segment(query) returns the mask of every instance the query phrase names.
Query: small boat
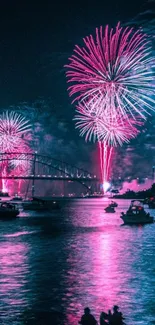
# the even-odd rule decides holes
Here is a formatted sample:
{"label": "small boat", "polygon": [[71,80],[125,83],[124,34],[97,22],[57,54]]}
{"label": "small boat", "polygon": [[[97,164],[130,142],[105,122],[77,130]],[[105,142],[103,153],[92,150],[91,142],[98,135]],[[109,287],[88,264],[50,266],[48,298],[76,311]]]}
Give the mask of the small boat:
{"label": "small boat", "polygon": [[113,207],[109,205],[109,206],[104,209],[106,212],[107,213],[115,213],[115,211],[114,207]]}
{"label": "small boat", "polygon": [[22,201],[24,199],[22,197],[17,195],[18,196],[14,196],[10,201]]}
{"label": "small boat", "polygon": [[113,207],[118,207],[118,205],[115,201],[111,201],[110,205],[108,206]]}
{"label": "small boat", "polygon": [[138,200],[132,200],[129,208],[126,213],[124,213],[122,212],[120,217],[124,222],[124,224],[145,224],[152,223],[154,222],[154,218],[148,213],[144,210],[143,202]]}
{"label": "small boat", "polygon": [[143,198],[143,203],[147,205],[148,205],[148,203],[150,199],[151,198],[145,198],[144,200]]}
{"label": "small boat", "polygon": [[0,219],[7,219],[5,220],[15,218],[19,215],[19,209],[17,209],[16,205],[11,203],[11,204],[8,202],[4,202],[0,203]]}
{"label": "small boat", "polygon": [[50,202],[50,209],[55,210],[57,210],[61,208],[59,203],[57,201],[54,201]]}
{"label": "small boat", "polygon": [[155,197],[151,197],[146,200],[145,201],[146,204],[148,205],[149,209],[155,209]]}
{"label": "small boat", "polygon": [[7,192],[1,192],[0,190],[0,197],[9,197],[9,193]]}
{"label": "small boat", "polygon": [[149,209],[155,209],[155,201],[151,202],[149,202],[148,205]]}
{"label": "small boat", "polygon": [[23,201],[22,204],[23,210],[38,211],[44,211],[48,210],[48,207],[46,205],[44,200],[35,198],[33,198],[26,201]]}
{"label": "small boat", "polygon": [[39,198],[33,197],[32,199],[25,201],[23,203],[22,202],[23,210],[36,211],[44,211],[55,210],[60,209],[60,206],[58,202],[54,200],[48,202],[45,200]]}

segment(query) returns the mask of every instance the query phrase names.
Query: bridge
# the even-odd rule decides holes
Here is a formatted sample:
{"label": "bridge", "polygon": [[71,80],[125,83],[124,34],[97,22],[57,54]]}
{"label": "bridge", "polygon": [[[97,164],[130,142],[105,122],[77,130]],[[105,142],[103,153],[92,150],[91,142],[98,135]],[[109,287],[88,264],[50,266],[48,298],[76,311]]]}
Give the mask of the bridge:
{"label": "bridge", "polygon": [[[0,153],[0,179],[12,179],[16,180],[21,179],[28,180],[32,180],[32,194],[34,195],[34,180],[69,181],[81,183],[84,186],[90,191],[90,186],[86,183],[94,182],[98,184],[99,180],[97,176],[83,169],[77,167],[73,165],[49,156],[42,155],[35,153],[29,153],[12,152],[8,153]],[[3,171],[5,167],[5,172]]]}

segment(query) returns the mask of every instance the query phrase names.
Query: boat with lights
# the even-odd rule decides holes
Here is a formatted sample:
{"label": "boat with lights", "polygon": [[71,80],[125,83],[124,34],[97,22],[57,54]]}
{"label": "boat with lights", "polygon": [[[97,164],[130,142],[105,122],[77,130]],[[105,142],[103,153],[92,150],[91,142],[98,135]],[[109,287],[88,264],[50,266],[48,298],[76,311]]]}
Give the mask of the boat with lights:
{"label": "boat with lights", "polygon": [[16,205],[11,203],[11,204],[8,202],[4,202],[0,203],[0,219],[7,219],[5,220],[15,218],[19,215],[19,210],[16,206]]}
{"label": "boat with lights", "polygon": [[12,197],[10,201],[22,201],[24,199],[20,196],[16,195],[13,197]]}
{"label": "boat with lights", "polygon": [[132,200],[129,208],[126,213],[122,212],[120,217],[124,222],[124,224],[147,224],[152,223],[154,222],[154,218],[148,213],[144,210],[144,206],[142,201],[136,200]]}

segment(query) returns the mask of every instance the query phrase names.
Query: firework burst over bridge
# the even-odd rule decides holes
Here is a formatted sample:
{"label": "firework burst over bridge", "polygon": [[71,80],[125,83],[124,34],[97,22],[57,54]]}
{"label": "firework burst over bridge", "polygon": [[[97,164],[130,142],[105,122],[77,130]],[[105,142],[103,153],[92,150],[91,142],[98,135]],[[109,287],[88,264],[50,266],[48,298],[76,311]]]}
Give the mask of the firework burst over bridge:
{"label": "firework burst over bridge", "polygon": [[154,86],[153,69],[155,65],[154,57],[151,54],[152,50],[151,43],[141,29],[137,30],[128,27],[124,28],[118,23],[115,29],[110,29],[109,26],[96,28],[96,38],[91,35],[83,39],[84,43],[84,47],[75,46],[74,53],[69,59],[70,63],[66,66],[67,70],[66,75],[70,86],[68,87],[69,95],[74,97],[72,103],[77,102],[76,110],[78,114],[75,117],[76,123],[76,127],[80,129],[80,135],[85,136],[86,140],[93,140],[99,142],[100,156],[100,166],[102,175],[103,183],[107,183],[109,171],[112,148],[108,156],[108,147],[113,147],[127,143],[138,134],[141,126],[154,109],[155,100],[154,99]]}

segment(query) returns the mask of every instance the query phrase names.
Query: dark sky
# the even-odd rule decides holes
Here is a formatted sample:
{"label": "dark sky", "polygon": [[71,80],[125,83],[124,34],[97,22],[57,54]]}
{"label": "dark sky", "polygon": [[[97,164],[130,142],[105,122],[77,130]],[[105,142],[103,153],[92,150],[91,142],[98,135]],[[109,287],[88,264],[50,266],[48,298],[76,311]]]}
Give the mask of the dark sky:
{"label": "dark sky", "polygon": [[[12,105],[16,108],[17,104],[24,114],[30,119],[30,108],[32,103],[38,101],[39,98],[44,99],[44,102],[50,103],[49,107],[48,114],[44,113],[44,106],[39,116],[37,111],[37,118],[42,124],[44,128],[45,142],[43,135],[40,136],[43,142],[42,147],[39,141],[39,146],[40,150],[45,149],[45,154],[51,155],[59,159],[60,158],[90,170],[90,160],[96,173],[98,161],[97,146],[90,143],[85,144],[84,138],[79,137],[79,131],[75,129],[74,123],[72,120],[75,109],[71,103],[71,99],[68,97],[64,66],[68,61],[68,57],[71,56],[75,44],[82,44],[82,38],[90,34],[94,34],[97,26],[109,24],[114,27],[118,21],[125,23],[131,22],[140,13],[147,10],[152,4],[148,3],[152,0],[96,0],[92,1],[80,0],[74,0],[70,1],[64,0],[59,1],[45,0],[30,0],[0,0],[0,110],[5,109]],[[140,142],[137,138],[134,142],[139,143],[139,151],[136,146],[132,156],[136,157],[135,152],[141,153],[146,152],[146,160],[150,161],[149,157],[155,155],[146,150],[146,148],[141,149],[145,139]],[[48,132],[52,137],[48,148],[46,136]],[[29,102],[28,108],[24,112],[22,102]],[[123,145],[122,153],[126,159],[125,150]],[[134,174],[134,171],[130,169],[127,175]],[[140,155],[139,162],[144,161]],[[118,150],[118,158],[121,154]],[[131,162],[130,167],[135,165]]]}
{"label": "dark sky", "polygon": [[133,0],[129,1],[121,0],[80,1],[67,1],[63,0],[51,1],[44,0],[36,1],[31,1],[1,0],[0,9],[0,103],[0,107],[6,107],[11,104],[16,104],[22,101],[32,101],[41,96],[46,98],[51,97],[56,108],[67,113],[67,107],[70,102],[66,90],[66,83],[63,66],[72,52],[75,43],[80,43],[82,38],[87,35],[94,32],[95,27],[109,23],[115,25],[118,20],[125,22],[132,18],[142,10],[143,4],[147,1],[139,0]]}

